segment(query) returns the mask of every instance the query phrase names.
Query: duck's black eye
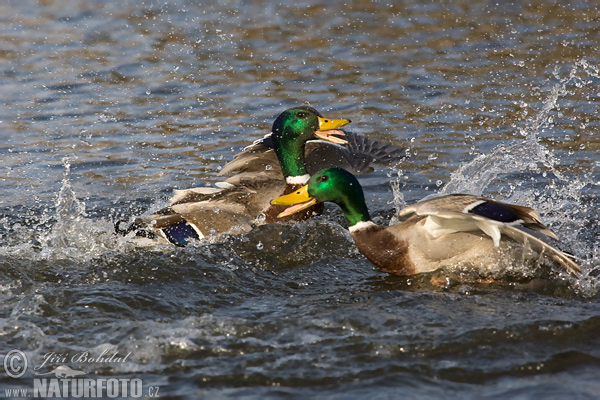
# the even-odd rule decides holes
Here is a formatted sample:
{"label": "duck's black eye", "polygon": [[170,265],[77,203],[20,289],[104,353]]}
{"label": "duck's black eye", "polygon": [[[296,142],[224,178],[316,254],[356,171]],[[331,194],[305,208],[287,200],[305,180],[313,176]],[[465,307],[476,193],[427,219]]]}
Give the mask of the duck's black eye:
{"label": "duck's black eye", "polygon": [[297,115],[298,118],[303,119],[307,117],[307,114],[308,113],[300,111],[302,112],[298,112]]}
{"label": "duck's black eye", "polygon": [[329,176],[327,175],[323,175],[319,177],[318,181],[321,183],[327,182],[329,180]]}

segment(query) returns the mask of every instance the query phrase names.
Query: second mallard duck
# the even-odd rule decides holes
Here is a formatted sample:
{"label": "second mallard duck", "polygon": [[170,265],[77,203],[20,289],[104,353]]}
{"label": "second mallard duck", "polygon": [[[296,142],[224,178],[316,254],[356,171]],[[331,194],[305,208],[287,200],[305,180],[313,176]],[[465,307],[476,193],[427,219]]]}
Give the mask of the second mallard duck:
{"label": "second mallard duck", "polygon": [[574,274],[582,272],[571,256],[555,248],[549,242],[557,237],[540,221],[538,213],[531,208],[498,202],[484,197],[458,194],[439,197],[409,206],[400,211],[399,216],[402,222],[391,226],[380,226],[371,221],[361,186],[353,175],[343,169],[331,168],[319,172],[310,179],[307,185],[297,191],[273,200],[272,205],[293,205],[279,215],[288,216],[319,203],[330,201],[340,206],[348,223],[350,232],[360,252],[383,271],[391,274],[404,276],[458,266],[486,275],[493,274],[501,265],[528,262],[538,265],[544,256],[550,263]]}

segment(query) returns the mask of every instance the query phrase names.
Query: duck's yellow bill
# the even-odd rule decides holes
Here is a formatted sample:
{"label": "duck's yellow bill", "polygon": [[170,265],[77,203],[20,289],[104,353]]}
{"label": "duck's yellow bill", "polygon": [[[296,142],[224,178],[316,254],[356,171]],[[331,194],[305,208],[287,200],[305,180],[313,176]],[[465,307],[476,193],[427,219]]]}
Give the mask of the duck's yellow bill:
{"label": "duck's yellow bill", "polygon": [[343,145],[347,144],[347,141],[337,136],[345,136],[345,135],[339,128],[346,125],[352,121],[347,119],[343,119],[335,120],[319,117],[318,116],[319,124],[319,129],[315,132],[315,136],[320,139],[334,143]]}
{"label": "duck's yellow bill", "polygon": [[278,215],[278,218],[280,218],[291,215],[314,205],[318,202],[316,199],[311,197],[308,193],[308,185],[306,185],[299,190],[294,192],[287,195],[281,196],[272,200],[270,204],[277,205],[289,205],[293,206],[288,208]]}

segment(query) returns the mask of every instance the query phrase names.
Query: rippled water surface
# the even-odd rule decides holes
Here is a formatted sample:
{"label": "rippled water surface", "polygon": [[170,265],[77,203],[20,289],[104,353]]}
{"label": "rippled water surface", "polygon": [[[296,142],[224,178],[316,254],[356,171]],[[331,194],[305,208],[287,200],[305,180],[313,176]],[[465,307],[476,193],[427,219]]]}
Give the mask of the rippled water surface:
{"label": "rippled water surface", "polygon": [[[35,370],[50,353],[67,355],[68,361],[53,360],[37,370],[45,373],[62,364],[85,372],[87,378],[138,378],[165,398],[590,398],[600,398],[599,210],[600,204],[600,39],[597,7],[594,2],[538,0],[520,3],[455,1],[449,3],[365,1],[341,2],[325,6],[319,1],[272,2],[110,1],[11,0],[0,3],[0,152],[3,164],[0,170],[0,354],[19,348],[29,359],[29,369],[21,379],[0,375],[0,389],[31,388]],[[581,278],[560,277],[553,283],[531,289],[514,284],[432,285],[429,277],[398,278],[382,274],[357,252],[338,210],[331,206],[324,217],[300,225],[259,227],[246,235],[218,237],[183,248],[161,247],[141,248],[113,234],[113,223],[165,205],[173,189],[216,183],[220,167],[245,145],[269,131],[273,119],[287,107],[308,103],[328,116],[352,118],[351,130],[407,148],[408,158],[398,165],[361,178],[372,213],[380,224],[393,221],[396,208],[436,193],[469,192],[535,207],[564,243],[564,248],[582,259]],[[76,363],[71,357],[82,352],[97,354],[130,354],[124,362]]]}

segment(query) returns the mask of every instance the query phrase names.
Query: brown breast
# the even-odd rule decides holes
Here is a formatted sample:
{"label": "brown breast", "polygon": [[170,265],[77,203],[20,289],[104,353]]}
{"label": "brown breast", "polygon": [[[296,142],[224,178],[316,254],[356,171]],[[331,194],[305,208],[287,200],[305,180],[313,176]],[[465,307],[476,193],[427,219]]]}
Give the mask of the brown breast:
{"label": "brown breast", "polygon": [[383,271],[390,274],[404,276],[416,274],[418,272],[408,253],[408,243],[398,239],[388,231],[385,227],[378,225],[355,231],[352,235],[360,252]]}

